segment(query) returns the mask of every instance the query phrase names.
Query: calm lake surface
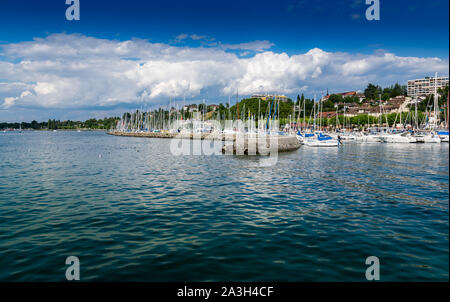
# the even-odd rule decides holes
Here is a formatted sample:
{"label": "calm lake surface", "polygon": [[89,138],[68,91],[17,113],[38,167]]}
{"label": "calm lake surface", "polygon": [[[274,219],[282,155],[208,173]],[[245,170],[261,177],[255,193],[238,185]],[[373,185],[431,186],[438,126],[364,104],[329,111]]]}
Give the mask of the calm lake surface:
{"label": "calm lake surface", "polygon": [[271,167],[258,167],[258,157],[212,156],[173,156],[169,150],[170,140],[110,136],[102,132],[25,132],[19,133],[0,133],[0,281],[65,281],[65,258],[72,255],[80,257],[81,281],[365,281],[366,258],[373,255],[380,259],[380,281],[449,281],[449,143],[396,145],[387,144],[345,145],[338,149],[300,147],[297,151],[279,155],[277,166]]}

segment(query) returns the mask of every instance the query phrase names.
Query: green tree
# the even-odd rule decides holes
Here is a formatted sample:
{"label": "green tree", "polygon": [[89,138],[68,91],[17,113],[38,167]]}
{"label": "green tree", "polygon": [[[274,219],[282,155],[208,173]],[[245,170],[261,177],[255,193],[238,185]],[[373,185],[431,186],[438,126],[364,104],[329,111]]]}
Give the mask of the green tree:
{"label": "green tree", "polygon": [[382,90],[380,86],[375,85],[371,83],[369,83],[367,87],[364,91],[364,94],[367,100],[378,100],[379,97],[378,97],[382,92]]}
{"label": "green tree", "polygon": [[333,103],[340,103],[344,102],[344,99],[342,95],[336,94],[331,94],[328,99],[329,100]]}

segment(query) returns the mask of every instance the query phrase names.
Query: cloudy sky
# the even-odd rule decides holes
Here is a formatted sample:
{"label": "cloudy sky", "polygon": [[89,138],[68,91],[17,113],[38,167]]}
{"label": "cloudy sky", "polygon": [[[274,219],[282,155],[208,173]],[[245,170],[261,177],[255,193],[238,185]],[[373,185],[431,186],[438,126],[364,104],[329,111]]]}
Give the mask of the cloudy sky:
{"label": "cloudy sky", "polygon": [[404,85],[408,79],[440,74],[448,76],[449,62],[448,55],[449,1],[380,1],[381,21],[366,21],[365,16],[366,4],[363,0],[269,1],[136,1],[81,0],[81,21],[69,21],[65,19],[66,0],[27,1],[3,0],[0,4],[0,121],[23,121],[55,119],[81,119],[119,115],[125,110],[146,106],[167,106],[170,100],[174,103],[206,101],[210,103],[226,103],[231,94],[233,100],[237,90],[241,96],[262,92],[278,92],[293,97],[301,93],[310,95],[349,90],[363,90],[369,82],[385,86],[399,82]]}

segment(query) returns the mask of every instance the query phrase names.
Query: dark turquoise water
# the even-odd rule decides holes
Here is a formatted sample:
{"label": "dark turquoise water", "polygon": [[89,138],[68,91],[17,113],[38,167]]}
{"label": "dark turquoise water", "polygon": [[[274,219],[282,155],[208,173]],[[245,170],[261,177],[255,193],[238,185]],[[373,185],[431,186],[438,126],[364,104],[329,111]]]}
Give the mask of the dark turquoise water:
{"label": "dark turquoise water", "polygon": [[257,167],[257,158],[225,156],[194,156],[174,157],[169,151],[169,140],[115,137],[99,132],[24,132],[20,134],[0,133],[0,281],[65,281],[66,256],[78,256],[81,263],[81,280],[116,281],[245,281],[365,281],[365,258],[372,255],[379,257],[381,281],[449,280],[449,145],[392,145],[388,144],[346,145],[338,149],[316,149],[304,147],[292,153],[281,154],[275,167]]}

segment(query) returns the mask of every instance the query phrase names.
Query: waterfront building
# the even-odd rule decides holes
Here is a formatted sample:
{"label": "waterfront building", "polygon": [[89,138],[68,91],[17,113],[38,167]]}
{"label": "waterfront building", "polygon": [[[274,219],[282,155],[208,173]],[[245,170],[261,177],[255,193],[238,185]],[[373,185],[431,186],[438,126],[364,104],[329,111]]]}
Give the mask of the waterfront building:
{"label": "waterfront building", "polygon": [[411,104],[412,98],[403,96],[398,96],[385,101],[383,101],[381,111],[378,103],[371,104],[367,102],[360,104],[349,104],[339,103],[339,105],[346,107],[346,114],[349,116],[355,116],[361,114],[368,114],[377,117],[381,114],[388,114],[393,113],[408,112]]}
{"label": "waterfront building", "polygon": [[441,77],[426,77],[421,79],[409,80],[407,87],[407,92],[408,96],[413,98],[426,96],[434,93],[435,85],[436,81],[436,89],[442,88],[449,85],[449,76],[443,76]]}

